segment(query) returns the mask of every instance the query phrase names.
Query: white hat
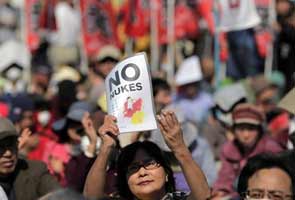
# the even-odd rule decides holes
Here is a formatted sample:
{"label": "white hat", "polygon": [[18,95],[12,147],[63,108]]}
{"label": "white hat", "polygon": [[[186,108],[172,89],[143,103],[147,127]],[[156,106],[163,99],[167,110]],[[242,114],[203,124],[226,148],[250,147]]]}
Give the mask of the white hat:
{"label": "white hat", "polygon": [[16,64],[23,68],[25,68],[29,67],[30,61],[30,55],[28,50],[23,43],[17,41],[11,40],[4,42],[0,47],[0,72],[2,72],[4,71],[9,67],[14,64]]}
{"label": "white hat", "polygon": [[184,60],[180,66],[176,74],[176,85],[179,86],[180,86],[195,82],[202,80],[203,76],[199,59],[197,56],[193,56]]}
{"label": "white hat", "polygon": [[62,81],[65,80],[70,80],[74,82],[78,82],[81,78],[81,76],[77,70],[70,66],[63,65],[65,66],[60,67],[57,72],[55,72],[52,78],[53,81],[57,83]]}
{"label": "white hat", "polygon": [[234,84],[225,86],[221,88],[214,93],[214,98],[215,104],[219,106],[221,109],[225,111],[230,112],[232,107],[238,102],[242,99],[247,99],[247,93],[245,87],[241,84],[243,83],[236,83]]}

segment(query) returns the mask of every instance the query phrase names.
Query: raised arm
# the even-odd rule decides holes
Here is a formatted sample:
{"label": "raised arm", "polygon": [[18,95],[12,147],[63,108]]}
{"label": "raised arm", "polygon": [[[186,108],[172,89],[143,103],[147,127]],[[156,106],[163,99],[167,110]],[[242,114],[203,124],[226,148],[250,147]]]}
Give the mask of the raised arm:
{"label": "raised arm", "polygon": [[179,162],[187,182],[191,190],[191,192],[188,198],[190,200],[206,200],[210,195],[210,190],[204,174],[201,169],[198,165],[193,159],[189,150],[186,146],[183,139],[183,134],[179,123],[174,112],[170,111],[164,111],[159,115],[157,117],[159,122],[159,126],[166,143],[172,151]]}
{"label": "raised arm", "polygon": [[106,170],[108,162],[109,156],[112,150],[116,143],[115,139],[112,137],[117,137],[119,133],[118,127],[115,123],[116,118],[112,116],[108,115],[107,115],[104,120],[104,124],[99,128],[99,136],[101,137],[102,141],[102,145],[100,149],[99,153],[96,159],[89,172],[85,183],[84,190],[84,195],[88,198],[101,198],[105,196],[104,191],[105,182],[106,176]]}

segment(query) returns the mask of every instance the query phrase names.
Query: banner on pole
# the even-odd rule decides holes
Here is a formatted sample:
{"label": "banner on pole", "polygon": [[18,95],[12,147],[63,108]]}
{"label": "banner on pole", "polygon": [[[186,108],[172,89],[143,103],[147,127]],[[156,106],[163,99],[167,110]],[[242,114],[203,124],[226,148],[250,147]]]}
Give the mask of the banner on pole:
{"label": "banner on pole", "polygon": [[88,56],[94,56],[104,45],[109,44],[118,45],[115,14],[112,7],[111,3],[107,1],[87,0],[81,0],[80,5],[82,20],[82,33],[85,51]]}
{"label": "banner on pole", "polygon": [[139,53],[126,59],[117,64],[111,72],[106,78],[105,82],[108,108],[108,113],[116,117],[117,119],[117,123],[120,133],[141,131],[158,129],[155,117],[154,106],[152,94],[152,89],[150,73],[145,53]]}
{"label": "banner on pole", "polygon": [[25,3],[24,11],[25,13],[25,32],[26,44],[31,52],[35,51],[39,46],[41,39],[38,32],[39,32],[39,19],[42,5],[40,0],[26,0]]}

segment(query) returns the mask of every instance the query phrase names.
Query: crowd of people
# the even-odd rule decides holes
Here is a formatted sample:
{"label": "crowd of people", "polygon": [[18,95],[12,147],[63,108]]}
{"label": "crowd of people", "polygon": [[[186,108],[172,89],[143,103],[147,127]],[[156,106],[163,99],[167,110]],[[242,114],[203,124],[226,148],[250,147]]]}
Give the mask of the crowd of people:
{"label": "crowd of people", "polygon": [[[85,63],[81,62],[81,49],[78,44],[80,15],[73,0],[56,0],[55,18],[57,27],[54,33],[44,33],[43,43],[33,52],[29,52],[19,39],[20,24],[19,9],[9,0],[0,0],[0,200],[9,200],[125,199],[160,200],[186,199],[209,200],[241,199],[250,200],[266,199],[279,200],[294,200],[295,156],[294,150],[295,135],[295,2],[290,0],[263,1],[255,0],[220,0],[217,7],[223,9],[224,14],[220,21],[220,27],[212,22],[214,5],[211,0],[212,12],[208,13],[206,1],[176,1],[200,7],[199,32],[195,37],[185,37],[175,43],[175,77],[168,81],[165,71],[169,68],[165,52],[167,45],[163,44],[160,49],[159,71],[151,71],[151,80],[155,113],[159,129],[150,131],[120,134],[115,117],[107,114],[105,79],[119,61],[125,58],[127,53],[121,48],[113,44],[106,44],[90,58],[85,71]],[[221,64],[213,61],[213,49],[208,39],[212,41],[216,31],[222,31],[219,35],[220,53],[219,58],[227,66],[222,77],[214,66]],[[146,51],[149,59],[152,53],[147,48],[142,50]],[[272,22],[268,22],[274,12],[276,16]]]}

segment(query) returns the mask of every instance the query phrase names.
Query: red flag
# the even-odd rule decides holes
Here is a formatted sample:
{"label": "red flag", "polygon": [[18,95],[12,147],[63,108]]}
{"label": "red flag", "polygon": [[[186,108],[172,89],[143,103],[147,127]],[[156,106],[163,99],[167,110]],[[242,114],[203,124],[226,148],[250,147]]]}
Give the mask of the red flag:
{"label": "red flag", "polygon": [[40,14],[41,2],[40,0],[26,0],[25,3],[25,27],[26,43],[28,47],[31,52],[36,50],[39,46],[40,42],[40,37],[38,33],[39,27],[39,18]]}
{"label": "red flag", "polygon": [[130,0],[125,2],[125,4],[122,8],[121,13],[122,13],[125,26],[125,32],[129,37],[136,38],[141,37],[149,33],[150,23],[150,4],[148,0]]}
{"label": "red flag", "polygon": [[199,0],[196,6],[197,12],[206,22],[209,30],[211,34],[214,34],[215,28],[214,18],[213,11],[213,0]]}
{"label": "red flag", "polygon": [[85,0],[80,0],[80,4],[82,20],[82,30],[84,45],[85,50],[87,55],[91,57],[97,53],[101,47],[107,44],[119,45],[118,43],[116,27],[116,21],[112,6],[109,1]]}
{"label": "red flag", "polygon": [[178,3],[180,4],[176,5],[175,12],[175,35],[177,39],[180,39],[186,37],[192,37],[197,35],[198,31],[197,17],[194,14],[190,7],[183,3]]}
{"label": "red flag", "polygon": [[[198,31],[197,17],[196,16],[193,12],[191,8],[184,2],[180,2],[176,5],[175,9],[174,18],[175,23],[174,27],[175,31],[174,39],[181,39],[187,37],[193,37],[197,35]],[[155,0],[158,19],[159,43],[163,44],[168,42],[167,35],[167,1],[157,0]]]}
{"label": "red flag", "polygon": [[40,13],[39,24],[40,28],[50,30],[56,30],[56,22],[54,12],[55,7],[57,3],[57,0],[44,0],[44,2],[41,9]]}

